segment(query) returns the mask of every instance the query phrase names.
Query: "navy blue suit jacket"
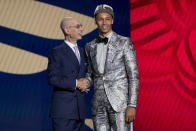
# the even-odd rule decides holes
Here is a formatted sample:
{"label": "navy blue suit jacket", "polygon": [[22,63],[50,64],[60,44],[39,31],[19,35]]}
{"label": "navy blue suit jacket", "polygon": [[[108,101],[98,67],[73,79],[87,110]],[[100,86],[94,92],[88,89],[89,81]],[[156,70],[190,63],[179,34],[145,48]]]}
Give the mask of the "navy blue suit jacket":
{"label": "navy blue suit jacket", "polygon": [[50,113],[50,117],[55,118],[79,119],[84,119],[85,117],[85,93],[83,92],[79,92],[81,91],[76,88],[76,79],[83,78],[85,77],[86,68],[85,67],[85,54],[83,49],[79,48],[80,55],[81,59],[80,64],[79,63],[76,56],[75,55],[71,48],[65,43],[64,43],[50,51],[48,59],[49,60],[48,64],[47,75],[48,83],[54,87],[51,105]]}

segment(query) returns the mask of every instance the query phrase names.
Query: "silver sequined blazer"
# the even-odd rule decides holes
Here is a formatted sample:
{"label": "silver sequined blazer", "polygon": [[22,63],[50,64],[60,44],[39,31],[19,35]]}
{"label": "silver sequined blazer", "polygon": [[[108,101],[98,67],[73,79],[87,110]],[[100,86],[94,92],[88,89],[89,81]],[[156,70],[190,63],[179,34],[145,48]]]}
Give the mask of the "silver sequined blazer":
{"label": "silver sequined blazer", "polygon": [[[103,85],[107,96],[110,103],[115,111],[119,112],[126,108],[128,106],[135,107],[137,106],[138,98],[139,79],[137,62],[136,57],[136,53],[133,47],[132,40],[131,42],[130,38],[121,36],[113,32],[113,34],[111,37],[110,41],[108,43],[108,48],[106,56],[106,60],[104,70],[104,74],[100,74],[98,70],[96,58],[97,46],[96,39],[95,39],[86,45],[85,50],[86,48],[86,53],[88,57],[88,66],[86,77],[89,80],[90,84],[94,84],[94,92],[101,85]],[[96,98],[93,98],[92,108],[96,108]]]}

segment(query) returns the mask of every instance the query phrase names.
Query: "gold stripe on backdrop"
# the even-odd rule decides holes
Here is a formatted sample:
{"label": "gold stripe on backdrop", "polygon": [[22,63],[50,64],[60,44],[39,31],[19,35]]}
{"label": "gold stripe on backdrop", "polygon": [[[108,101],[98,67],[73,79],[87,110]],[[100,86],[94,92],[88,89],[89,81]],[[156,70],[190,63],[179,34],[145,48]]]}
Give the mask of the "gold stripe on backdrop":
{"label": "gold stripe on backdrop", "polygon": [[85,123],[90,129],[94,129],[93,124],[93,123],[92,119],[85,119]]}
{"label": "gold stripe on backdrop", "polygon": [[0,71],[9,73],[18,74],[30,74],[40,72],[46,69],[47,67],[48,59],[45,57],[38,55],[34,53],[17,48],[1,43],[0,44]]}
{"label": "gold stripe on backdrop", "polygon": [[[80,21],[84,26],[84,30],[83,35],[87,34],[96,29],[96,25],[94,23],[94,19],[91,17],[72,11],[58,7],[32,0],[0,0],[0,26],[6,27],[15,30],[42,37],[52,39],[62,39],[64,38],[59,25],[61,20],[66,16],[71,16],[75,17],[80,20]],[[7,45],[3,43],[0,43],[0,61],[1,59],[0,66],[0,71],[9,73],[18,74],[27,74],[36,73],[45,70],[48,62],[47,58],[27,51]]]}
{"label": "gold stripe on backdrop", "polygon": [[76,12],[51,5],[44,3],[32,0],[0,0],[0,26],[2,26],[19,31],[27,33],[34,35],[52,39],[62,39],[64,38],[59,25],[61,20],[66,16],[72,16],[78,19],[84,26],[84,30],[83,34],[85,35],[91,32],[96,29],[96,24],[95,26],[93,17],[91,17],[81,14],[78,12]]}

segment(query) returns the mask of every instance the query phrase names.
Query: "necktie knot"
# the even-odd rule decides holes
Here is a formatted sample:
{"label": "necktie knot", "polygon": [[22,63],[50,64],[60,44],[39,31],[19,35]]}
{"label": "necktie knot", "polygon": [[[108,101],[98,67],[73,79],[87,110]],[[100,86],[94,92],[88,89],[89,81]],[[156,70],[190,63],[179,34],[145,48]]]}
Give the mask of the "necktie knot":
{"label": "necktie knot", "polygon": [[74,46],[75,51],[79,50],[78,49],[78,47],[76,46]]}
{"label": "necktie knot", "polygon": [[107,37],[103,38],[102,39],[99,35],[96,40],[96,43],[102,43],[107,44],[108,40],[108,38]]}

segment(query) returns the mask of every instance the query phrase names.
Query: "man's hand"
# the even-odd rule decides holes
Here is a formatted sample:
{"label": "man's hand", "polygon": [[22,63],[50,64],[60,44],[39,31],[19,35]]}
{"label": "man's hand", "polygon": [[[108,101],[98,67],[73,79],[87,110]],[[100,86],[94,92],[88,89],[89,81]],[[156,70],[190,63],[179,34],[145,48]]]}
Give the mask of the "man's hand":
{"label": "man's hand", "polygon": [[84,78],[79,78],[81,79],[77,80],[77,86],[76,87],[82,92],[86,91],[86,90],[88,87],[88,80]]}
{"label": "man's hand", "polygon": [[127,107],[125,114],[125,120],[128,124],[129,123],[135,120],[135,116],[136,112],[135,108],[129,107]]}

